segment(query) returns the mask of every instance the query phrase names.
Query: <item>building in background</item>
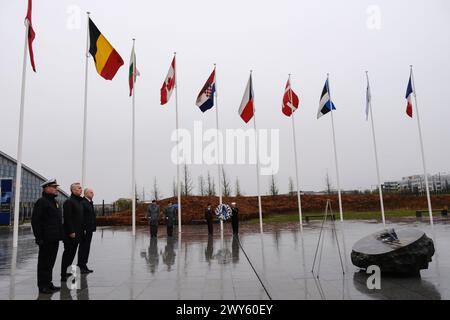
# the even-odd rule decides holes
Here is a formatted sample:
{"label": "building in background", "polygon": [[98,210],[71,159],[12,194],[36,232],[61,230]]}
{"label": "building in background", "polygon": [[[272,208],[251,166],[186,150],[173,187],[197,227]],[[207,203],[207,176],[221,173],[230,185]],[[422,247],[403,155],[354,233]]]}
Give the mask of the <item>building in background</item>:
{"label": "building in background", "polygon": [[[33,206],[37,199],[41,197],[42,191],[41,184],[47,180],[47,179],[33,170],[22,164],[22,180],[20,208],[20,220],[30,219]],[[7,179],[9,178],[13,180],[12,207],[11,219],[13,219],[14,206],[15,188],[16,166],[17,163],[15,159],[0,151],[0,179]],[[61,204],[68,198],[68,194],[61,190],[60,191],[57,199]]]}
{"label": "building in background", "polygon": [[[424,175],[413,175],[409,176],[403,177],[400,181],[387,181],[383,183],[382,187],[385,192],[396,192],[418,194],[424,194],[426,191]],[[435,193],[450,193],[450,174],[446,173],[440,173],[432,175],[428,175],[428,184],[430,192]]]}

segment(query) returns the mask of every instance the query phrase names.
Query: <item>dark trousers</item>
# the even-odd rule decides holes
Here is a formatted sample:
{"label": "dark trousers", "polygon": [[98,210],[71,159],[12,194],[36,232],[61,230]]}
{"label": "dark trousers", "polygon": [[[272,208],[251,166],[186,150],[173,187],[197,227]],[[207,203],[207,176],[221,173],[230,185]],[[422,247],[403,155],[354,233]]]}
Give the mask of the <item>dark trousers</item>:
{"label": "dark trousers", "polygon": [[208,229],[208,233],[209,235],[213,235],[213,221],[211,220],[207,220]]}
{"label": "dark trousers", "polygon": [[167,235],[168,237],[172,237],[173,235],[173,229],[174,229],[173,225],[167,225]]}
{"label": "dark trousers", "polygon": [[93,232],[89,231],[82,237],[80,241],[78,255],[78,266],[82,269],[87,267],[88,260],[90,251],[91,242],[93,234]]}
{"label": "dark trousers", "polygon": [[65,276],[67,272],[67,268],[72,265],[74,259],[76,254],[77,249],[79,244],[79,240],[77,239],[66,239],[68,240],[64,240],[64,250],[62,258],[61,269],[61,276]]}
{"label": "dark trousers", "polygon": [[233,234],[238,234],[239,224],[239,223],[238,219],[232,219],[232,226]]}
{"label": "dark trousers", "polygon": [[48,287],[52,282],[52,275],[53,269],[56,259],[59,246],[59,241],[54,241],[56,242],[51,242],[45,243],[39,246],[38,260],[37,269],[37,277],[38,287],[41,288]]}
{"label": "dark trousers", "polygon": [[150,225],[150,233],[151,237],[157,237],[158,229],[158,225]]}

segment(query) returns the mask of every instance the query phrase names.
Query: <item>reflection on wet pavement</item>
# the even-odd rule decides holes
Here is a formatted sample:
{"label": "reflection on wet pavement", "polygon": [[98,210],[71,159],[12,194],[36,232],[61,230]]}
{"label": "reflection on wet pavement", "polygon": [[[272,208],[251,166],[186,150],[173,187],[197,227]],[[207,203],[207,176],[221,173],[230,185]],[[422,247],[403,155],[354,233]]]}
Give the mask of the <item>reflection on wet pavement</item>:
{"label": "reflection on wet pavement", "polygon": [[[329,229],[324,234],[324,245],[319,279],[310,273],[320,230],[320,221],[306,225],[301,233],[297,224],[277,224],[265,225],[264,235],[259,234],[259,224],[242,223],[240,238],[233,237],[227,225],[223,240],[217,229],[214,237],[208,237],[205,226],[185,226],[181,236],[174,232],[175,237],[166,237],[162,227],[158,239],[150,237],[147,228],[138,228],[136,238],[131,237],[131,229],[126,227],[102,227],[94,234],[89,266],[96,272],[79,277],[79,290],[72,290],[63,282],[61,291],[51,295],[39,295],[36,285],[37,248],[30,227],[24,226],[20,228],[19,247],[16,252],[12,247],[12,231],[8,228],[0,228],[0,299],[50,299],[54,300],[127,299],[254,299],[262,300],[277,299],[450,299],[450,257],[446,248],[450,242],[450,224],[436,224],[433,231],[426,223],[389,225],[396,228],[418,227],[434,239],[437,251],[428,269],[421,272],[421,277],[394,278],[386,276],[381,277],[381,290],[369,290],[366,285],[368,275],[352,265],[350,259],[351,248],[358,239],[383,228],[380,224],[357,221],[337,224],[337,238],[342,252],[345,271],[343,276],[337,249],[336,237]],[[52,278],[59,287],[59,268],[63,249],[61,244]]]}

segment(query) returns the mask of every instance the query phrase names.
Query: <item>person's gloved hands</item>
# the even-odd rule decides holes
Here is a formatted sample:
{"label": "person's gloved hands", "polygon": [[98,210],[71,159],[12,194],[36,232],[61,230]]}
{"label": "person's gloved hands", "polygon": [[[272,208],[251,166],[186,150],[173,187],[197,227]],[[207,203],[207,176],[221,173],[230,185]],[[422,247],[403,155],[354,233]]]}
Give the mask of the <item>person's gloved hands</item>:
{"label": "person's gloved hands", "polygon": [[36,244],[40,246],[44,244],[44,241],[39,239],[37,239],[35,240]]}

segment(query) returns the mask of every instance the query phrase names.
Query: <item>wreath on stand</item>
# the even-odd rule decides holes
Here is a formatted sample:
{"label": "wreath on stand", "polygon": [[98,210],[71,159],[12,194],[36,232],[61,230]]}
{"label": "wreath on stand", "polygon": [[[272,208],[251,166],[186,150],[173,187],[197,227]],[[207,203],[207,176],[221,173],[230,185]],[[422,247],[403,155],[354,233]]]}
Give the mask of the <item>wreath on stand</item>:
{"label": "wreath on stand", "polygon": [[215,213],[218,219],[225,221],[229,219],[232,215],[232,210],[230,206],[226,204],[219,204],[215,210]]}

